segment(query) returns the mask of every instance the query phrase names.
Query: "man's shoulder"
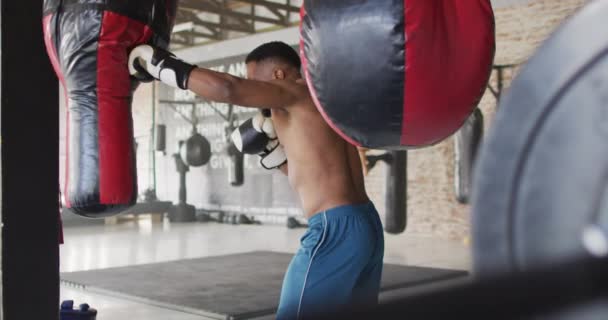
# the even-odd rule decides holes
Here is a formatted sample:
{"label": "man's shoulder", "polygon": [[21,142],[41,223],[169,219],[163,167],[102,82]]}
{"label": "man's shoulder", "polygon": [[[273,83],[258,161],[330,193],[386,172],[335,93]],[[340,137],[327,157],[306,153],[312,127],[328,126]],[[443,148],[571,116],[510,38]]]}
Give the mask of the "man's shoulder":
{"label": "man's shoulder", "polygon": [[301,94],[303,98],[310,98],[310,92],[307,83],[303,80],[301,79],[296,81],[292,84],[295,90],[296,90]]}

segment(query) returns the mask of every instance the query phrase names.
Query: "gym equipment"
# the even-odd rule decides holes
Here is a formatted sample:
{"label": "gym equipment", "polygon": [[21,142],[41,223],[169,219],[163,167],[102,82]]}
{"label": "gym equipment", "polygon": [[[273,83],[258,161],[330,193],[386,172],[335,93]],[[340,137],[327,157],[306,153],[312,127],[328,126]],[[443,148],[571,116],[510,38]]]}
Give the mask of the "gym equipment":
{"label": "gym equipment", "polygon": [[[199,117],[197,114],[197,110],[196,103],[192,102],[185,102],[162,100],[159,103],[165,104],[173,110],[177,114],[191,125],[191,135],[184,143],[180,143],[178,152],[186,165],[194,167],[199,167],[205,165],[210,161],[211,155],[211,146],[208,140],[198,132]],[[177,103],[190,106],[190,114],[188,115],[182,112],[173,105]]]}
{"label": "gym equipment", "polygon": [[263,168],[270,170],[278,168],[287,162],[287,158],[285,154],[284,149],[277,137],[271,117],[271,111],[268,109],[262,109],[260,112],[237,127],[230,135],[230,139],[238,151],[247,154],[256,154],[260,156],[260,163]]}
{"label": "gym equipment", "polygon": [[96,320],[97,310],[92,308],[87,304],[81,304],[78,309],[74,309],[74,300],[67,300],[62,302],[60,310],[60,320]]}
{"label": "gym equipment", "polygon": [[[157,186],[156,169],[157,167],[156,156],[158,144],[160,142],[164,143],[164,141],[158,141],[159,137],[157,131],[158,126],[156,122],[156,105],[157,103],[156,84],[153,84],[151,97],[152,102],[150,111],[152,116],[150,130],[150,135],[148,141],[148,188],[144,191],[144,195],[143,197],[145,202],[149,202],[159,200],[156,194]],[[164,136],[159,138],[165,139]],[[166,132],[162,132],[163,136]],[[160,130],[166,129],[164,128]]]}
{"label": "gym equipment", "polygon": [[150,202],[157,201],[158,199],[155,190],[150,188],[145,190],[144,191],[142,194],[142,200],[145,202]]}
{"label": "gym equipment", "polygon": [[476,109],[463,126],[454,136],[454,186],[457,201],[466,205],[469,201],[471,191],[473,166],[483,134],[483,116],[480,110]]}
{"label": "gym equipment", "polygon": [[[551,268],[555,263],[564,259],[589,253],[603,256],[608,253],[608,148],[606,141],[608,134],[608,31],[605,20],[608,13],[608,1],[592,1],[562,25],[540,48],[522,69],[507,93],[502,96],[493,127],[482,147],[474,182],[473,209],[473,246],[475,275],[481,279],[500,273],[520,272],[539,267]],[[605,319],[608,312],[608,300],[604,298],[589,302],[565,313],[548,317],[552,319]],[[581,270],[583,277],[592,276],[585,270]]]}
{"label": "gym equipment", "polygon": [[288,229],[307,228],[308,226],[307,224],[303,223],[302,223],[294,217],[288,217],[286,223],[286,225]]}
{"label": "gym equipment", "polygon": [[230,157],[230,165],[229,169],[228,174],[229,181],[232,186],[242,186],[244,183],[244,154],[238,151],[231,142],[228,146],[227,152]]}
{"label": "gym equipment", "polygon": [[166,50],[153,46],[147,44],[143,44],[136,47],[130,51],[128,61],[129,72],[132,77],[142,82],[150,82],[157,80],[167,85],[177,89],[188,90],[188,82],[191,72],[197,67],[178,58],[172,53]]}
{"label": "gym equipment", "polygon": [[238,126],[236,113],[234,113],[234,108],[231,104],[228,111],[228,114],[225,118],[227,124],[225,130],[226,144],[227,142],[226,152],[230,158],[230,164],[228,174],[228,178],[231,185],[236,187],[244,185],[244,154],[238,151],[238,150],[232,141],[230,137],[232,133]]}
{"label": "gym equipment", "polygon": [[260,114],[245,121],[230,134],[232,144],[237,148],[237,151],[249,154],[259,154],[265,151],[270,139],[267,134],[263,130],[261,125],[266,119]]}
{"label": "gym equipment", "polygon": [[255,220],[253,217],[249,217],[243,214],[235,214],[227,213],[220,211],[219,212],[199,213],[197,215],[197,220],[200,222],[215,222],[225,224],[229,224],[238,225],[243,224],[245,225],[260,224],[260,222]]}
{"label": "gym equipment", "polygon": [[226,215],[225,214],[224,212],[218,212],[217,215],[217,219],[216,219],[218,223],[223,223]]}
{"label": "gym equipment", "polygon": [[204,222],[202,223],[211,222],[223,223],[224,217],[224,212],[220,211],[216,212],[217,211],[197,210],[196,219],[199,222]]}
{"label": "gym equipment", "polygon": [[194,206],[189,204],[179,202],[177,205],[170,207],[168,214],[168,218],[170,222],[175,223],[179,223],[192,222],[196,221],[195,211],[196,211]]}
{"label": "gym equipment", "polygon": [[391,159],[388,165],[386,176],[385,193],[385,213],[384,228],[386,232],[393,234],[398,234],[405,231],[407,224],[407,151],[390,151]]}
{"label": "gym equipment", "polygon": [[237,224],[251,225],[252,224],[259,224],[259,222],[254,220],[254,219],[252,216],[251,218],[243,214],[239,214],[238,216],[238,220]]}
{"label": "gym equipment", "polygon": [[158,124],[155,131],[156,135],[155,140],[155,150],[159,152],[165,152],[166,150],[166,125],[162,124]]}
{"label": "gym equipment", "polygon": [[[196,221],[196,209],[193,205],[187,204],[186,174],[189,170],[189,166],[182,160],[181,154],[177,153],[173,155],[178,173],[179,173],[179,187],[178,204],[171,207],[168,213],[169,222],[191,222]],[[179,140],[179,150],[182,149],[184,142]]]}
{"label": "gym equipment", "polygon": [[197,213],[196,216],[196,220],[199,222],[203,222],[203,223],[215,221],[211,216],[209,213],[204,212],[202,213]]}
{"label": "gym equipment", "polygon": [[354,145],[377,149],[388,149],[426,146],[439,142],[458,130],[472,112],[480,99],[489,79],[495,46],[493,11],[489,0],[445,1],[411,0],[345,0],[339,1],[307,0],[302,7],[301,38],[300,47],[305,77],[316,105],[328,124],[338,133]]}
{"label": "gym equipment", "polygon": [[67,103],[67,137],[66,178],[64,182],[65,205],[78,214],[89,217],[101,217],[117,214],[135,203],[137,192],[136,167],[133,140],[133,129],[130,102],[137,83],[128,75],[127,60],[129,50],[139,44],[148,43],[164,48],[168,46],[176,8],[176,0],[147,0],[127,1],[109,0],[103,1],[45,0],[43,11],[43,27],[47,52],[57,75],[64,87]]}
{"label": "gym equipment", "polygon": [[369,172],[374,168],[378,161],[382,161],[387,164],[387,168],[385,181],[385,215],[384,228],[386,232],[393,234],[398,234],[404,232],[407,226],[407,151],[391,151],[378,155],[366,155],[368,170]]}
{"label": "gym equipment", "polygon": [[192,135],[181,145],[180,150],[180,155],[183,161],[189,166],[195,167],[199,167],[207,164],[211,157],[211,146],[208,140],[203,136],[195,131],[193,131]]}
{"label": "gym equipment", "polygon": [[474,265],[476,273],[481,276],[494,273],[525,270],[533,266],[550,264],[557,259],[586,251],[582,240],[586,230],[593,227],[606,232],[608,225],[607,195],[608,147],[605,142],[608,135],[606,104],[608,91],[608,29],[603,27],[608,10],[608,3],[604,1],[592,2],[558,29],[541,47],[522,70],[502,99],[491,131],[482,147],[474,183],[473,220]]}
{"label": "gym equipment", "polygon": [[223,223],[226,224],[231,224],[231,222],[233,218],[234,215],[232,214],[227,214],[224,217],[224,219]]}

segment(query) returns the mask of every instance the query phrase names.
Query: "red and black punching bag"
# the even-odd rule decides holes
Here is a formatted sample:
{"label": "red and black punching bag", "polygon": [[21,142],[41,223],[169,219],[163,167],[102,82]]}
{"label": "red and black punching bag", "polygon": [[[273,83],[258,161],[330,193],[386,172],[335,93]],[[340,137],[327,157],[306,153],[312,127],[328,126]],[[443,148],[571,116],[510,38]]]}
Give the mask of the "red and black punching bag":
{"label": "red and black punching bag", "polygon": [[472,113],[484,91],[491,71],[495,48],[494,14],[489,0],[305,0],[302,7],[301,38],[301,52],[304,73],[315,103],[328,124],[351,144],[372,148],[402,148],[427,146],[441,141],[456,131]]}
{"label": "red and black punching bag", "polygon": [[44,0],[43,25],[47,52],[55,70],[65,90],[67,105],[66,167],[64,186],[65,205],[78,214],[90,217],[102,217],[118,213],[135,203],[137,192],[136,167],[131,106],[132,96],[137,84],[129,75],[127,64],[129,51],[136,46],[145,43],[164,48],[168,46],[174,21],[177,0]]}

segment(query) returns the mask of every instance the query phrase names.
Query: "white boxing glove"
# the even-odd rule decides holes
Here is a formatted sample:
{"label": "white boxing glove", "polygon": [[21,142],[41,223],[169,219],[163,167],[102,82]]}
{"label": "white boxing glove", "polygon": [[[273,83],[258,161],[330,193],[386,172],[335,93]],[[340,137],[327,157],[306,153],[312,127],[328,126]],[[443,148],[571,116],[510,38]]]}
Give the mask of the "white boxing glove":
{"label": "white boxing glove", "polygon": [[190,73],[197,67],[187,63],[179,59],[173,54],[165,50],[147,45],[139,45],[130,52],[128,64],[130,75],[142,82],[148,82],[155,79],[176,88],[187,90]]}
{"label": "white boxing glove", "polygon": [[287,162],[287,157],[284,151],[283,147],[277,139],[270,141],[264,153],[260,154],[261,160],[260,158],[260,163],[265,169],[270,170],[278,168]]}
{"label": "white boxing glove", "polygon": [[278,168],[287,162],[287,157],[284,151],[283,147],[280,143],[274,127],[274,124],[271,118],[271,113],[269,109],[264,109],[266,110],[262,110],[261,114],[265,120],[261,124],[261,129],[266,135],[270,140],[266,146],[264,152],[260,153],[260,163],[265,169],[270,170]]}

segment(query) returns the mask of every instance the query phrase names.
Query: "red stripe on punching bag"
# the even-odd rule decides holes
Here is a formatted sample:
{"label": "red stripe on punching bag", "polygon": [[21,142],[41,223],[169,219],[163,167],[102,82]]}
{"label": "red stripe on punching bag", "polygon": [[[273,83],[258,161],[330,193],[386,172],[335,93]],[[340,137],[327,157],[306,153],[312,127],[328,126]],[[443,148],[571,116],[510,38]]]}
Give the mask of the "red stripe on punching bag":
{"label": "red stripe on punching bag", "polygon": [[405,30],[405,67],[404,110],[401,143],[405,145],[427,145],[440,142],[429,140],[429,137],[447,137],[457,130],[469,116],[483,93],[491,68],[494,46],[494,34],[493,15],[490,2],[486,0],[449,1],[441,0],[434,1],[424,0],[404,0]]}
{"label": "red stripe on punching bag", "polygon": [[[55,46],[55,42],[52,36],[51,27],[51,22],[54,16],[53,13],[43,17],[43,31],[46,50],[54,70],[64,90],[65,103],[69,103],[67,89],[65,82],[65,79],[61,70],[60,63],[58,58],[57,49]],[[65,178],[64,183],[64,193],[63,191],[65,205],[69,208],[71,205],[68,195],[69,175],[69,144],[66,140],[65,146],[66,150]],[[69,137],[69,120],[70,114],[69,109],[66,105],[66,137]]]}
{"label": "red stripe on punching bag", "polygon": [[134,197],[134,187],[133,180],[136,174],[133,161],[134,151],[132,142],[133,138],[131,114],[131,80],[127,69],[128,54],[134,45],[147,42],[153,33],[149,27],[139,22],[116,13],[105,11],[103,18],[98,47],[97,86],[98,94],[100,177],[100,202],[104,204],[122,204],[129,203]]}

